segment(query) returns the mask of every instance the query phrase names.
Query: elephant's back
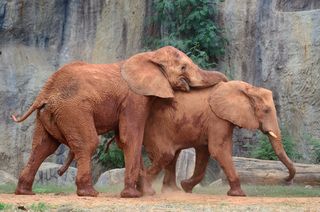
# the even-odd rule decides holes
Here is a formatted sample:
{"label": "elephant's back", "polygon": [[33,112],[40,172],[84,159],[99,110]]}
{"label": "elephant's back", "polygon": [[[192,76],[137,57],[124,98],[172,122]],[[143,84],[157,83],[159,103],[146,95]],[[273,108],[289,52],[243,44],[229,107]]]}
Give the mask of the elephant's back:
{"label": "elephant's back", "polygon": [[129,89],[126,83],[122,78],[120,72],[120,64],[90,64],[82,62],[75,62],[64,66],[61,68],[50,77],[44,87],[43,92],[47,98],[47,102],[53,109],[62,105],[69,106],[67,105],[74,106],[76,104],[86,105],[89,109],[95,105],[108,101],[114,105],[124,97]]}

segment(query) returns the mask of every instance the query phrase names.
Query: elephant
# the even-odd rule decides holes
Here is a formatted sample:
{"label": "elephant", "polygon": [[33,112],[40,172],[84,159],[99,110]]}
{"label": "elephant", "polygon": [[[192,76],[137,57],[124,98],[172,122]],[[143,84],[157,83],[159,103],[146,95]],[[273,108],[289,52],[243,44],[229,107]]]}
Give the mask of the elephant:
{"label": "elephant", "polygon": [[232,160],[232,138],[233,130],[235,126],[252,130],[258,129],[268,136],[270,142],[278,158],[288,169],[289,175],[285,180],[291,183],[296,171],[293,163],[286,154],[281,141],[281,133],[278,125],[276,111],[271,91],[267,89],[253,86],[245,82],[239,81],[229,81],[227,82],[222,82],[212,87],[200,89],[193,89],[190,93],[175,92],[175,99],[167,99],[163,101],[155,100],[146,124],[143,144],[148,155],[152,161],[152,165],[147,169],[145,179],[150,183],[163,168],[165,171],[162,190],[177,189],[175,173],[175,167],[177,158],[181,149],[194,147],[196,151],[196,161],[194,175],[189,179],[181,182],[182,188],[187,192],[191,192],[193,187],[200,182],[204,175],[207,164],[210,156],[218,162],[226,175],[230,188],[226,195],[233,196],[246,196],[241,187],[240,181]]}
{"label": "elephant", "polygon": [[22,122],[31,114],[36,111],[35,129],[33,134],[32,149],[28,162],[20,174],[15,194],[32,195],[32,186],[36,172],[41,164],[49,155],[53,154],[60,144],[64,144],[68,146],[74,155],[78,169],[76,178],[77,194],[81,196],[97,196],[98,192],[93,188],[91,172],[91,158],[99,142],[98,136],[112,130],[119,134],[125,158],[125,170],[124,188],[121,192],[121,197],[141,197],[141,192],[137,188],[140,166],[140,159],[145,123],[154,100],[159,99],[163,100],[174,98],[176,91],[189,91],[191,87],[207,87],[212,86],[221,81],[228,81],[222,73],[205,71],[199,68],[189,57],[179,50],[171,46],[167,46],[156,50],[136,54],[126,60],[110,64],[92,64],[80,61],[67,64],[51,75],[28,110],[19,118],[12,114],[12,119],[16,122]]}

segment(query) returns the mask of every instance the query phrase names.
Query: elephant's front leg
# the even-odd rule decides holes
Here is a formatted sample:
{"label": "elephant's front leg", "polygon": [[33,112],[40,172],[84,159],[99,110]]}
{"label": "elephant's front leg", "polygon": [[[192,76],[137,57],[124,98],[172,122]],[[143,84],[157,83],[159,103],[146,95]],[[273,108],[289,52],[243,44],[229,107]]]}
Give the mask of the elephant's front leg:
{"label": "elephant's front leg", "polygon": [[124,153],[125,165],[125,182],[124,188],[121,193],[121,197],[130,198],[139,197],[143,194],[137,189],[137,185],[139,176],[140,168],[140,162],[142,147],[145,123],[148,115],[151,102],[149,102],[148,98],[143,96],[137,98],[137,94],[127,98],[125,105],[120,114],[119,123],[120,142]]}
{"label": "elephant's front leg", "polygon": [[218,138],[214,141],[209,141],[209,151],[213,157],[217,160],[224,172],[228,180],[230,186],[230,190],[226,193],[230,196],[246,196],[244,192],[242,191],[239,178],[234,166],[232,158],[232,141],[231,136],[226,139],[221,138]]}

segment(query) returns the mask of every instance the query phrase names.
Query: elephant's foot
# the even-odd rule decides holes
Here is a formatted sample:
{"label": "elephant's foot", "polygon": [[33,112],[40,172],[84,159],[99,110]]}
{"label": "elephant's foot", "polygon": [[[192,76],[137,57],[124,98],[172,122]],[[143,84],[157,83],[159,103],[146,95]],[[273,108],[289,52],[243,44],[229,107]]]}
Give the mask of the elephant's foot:
{"label": "elephant's foot", "polygon": [[161,191],[162,193],[177,192],[181,191],[182,190],[178,187],[176,186],[178,185],[163,185]]}
{"label": "elephant's foot", "polygon": [[99,193],[100,192],[97,192],[92,186],[88,186],[84,188],[77,188],[77,195],[80,196],[86,196],[97,197]]}
{"label": "elephant's foot", "polygon": [[16,188],[15,193],[17,195],[35,195],[34,191],[33,193],[32,190],[28,189]]}
{"label": "elephant's foot", "polygon": [[156,194],[155,190],[151,187],[147,186],[145,187],[144,187],[142,191],[144,196],[152,196]]}
{"label": "elephant's foot", "polygon": [[123,198],[135,198],[140,197],[142,196],[142,192],[139,191],[135,188],[129,187],[125,187],[122,191],[120,195]]}
{"label": "elephant's foot", "polygon": [[146,178],[141,177],[138,182],[137,185],[137,190],[143,194],[145,196],[151,196],[155,194],[156,193],[154,189],[152,187],[151,183],[149,183],[146,179]]}
{"label": "elephant's foot", "polygon": [[230,189],[227,193],[228,196],[246,196],[246,195],[242,190],[241,188],[236,188],[238,189]]}
{"label": "elephant's foot", "polygon": [[181,181],[181,186],[186,193],[192,193],[192,190],[194,186],[189,182],[187,181],[189,180],[185,180]]}
{"label": "elephant's foot", "polygon": [[[27,182],[23,180],[19,180],[19,181],[16,188],[15,193],[17,195],[35,195],[34,191],[33,193],[32,190],[32,183],[27,183]],[[20,183],[23,182],[25,183]]]}

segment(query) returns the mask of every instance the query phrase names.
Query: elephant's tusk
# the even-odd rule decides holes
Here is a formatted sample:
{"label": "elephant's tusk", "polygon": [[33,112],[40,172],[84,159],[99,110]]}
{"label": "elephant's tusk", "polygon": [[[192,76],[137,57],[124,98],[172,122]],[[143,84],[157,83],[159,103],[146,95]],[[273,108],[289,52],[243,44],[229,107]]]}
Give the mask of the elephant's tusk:
{"label": "elephant's tusk", "polygon": [[267,132],[269,133],[269,135],[276,139],[277,139],[277,136],[271,131]]}

